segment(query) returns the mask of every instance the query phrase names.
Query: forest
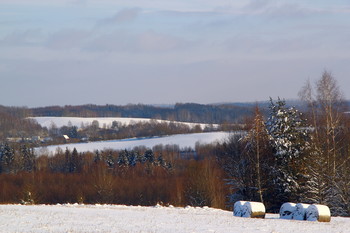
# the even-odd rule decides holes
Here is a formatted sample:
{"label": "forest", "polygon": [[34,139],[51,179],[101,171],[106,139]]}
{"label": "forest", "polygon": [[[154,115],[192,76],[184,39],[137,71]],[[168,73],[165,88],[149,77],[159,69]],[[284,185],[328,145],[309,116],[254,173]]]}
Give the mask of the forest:
{"label": "forest", "polygon": [[[150,148],[139,147],[132,150],[81,152],[74,150],[57,151],[54,156],[44,155],[39,157],[35,155],[31,144],[2,142],[0,149],[0,203],[20,203],[24,204],[43,203],[47,204],[64,203],[109,203],[133,205],[152,205],[156,204],[182,206],[208,206],[225,209],[232,209],[232,205],[236,200],[259,201],[264,203],[268,212],[277,212],[282,203],[289,202],[318,203],[328,205],[333,215],[350,216],[350,117],[347,103],[344,99],[336,80],[330,72],[324,71],[319,80],[313,84],[308,81],[300,90],[299,95],[304,104],[302,111],[290,105],[283,99],[271,100],[267,109],[262,109],[257,105],[249,110],[249,114],[241,118],[240,123],[245,125],[246,134],[229,137],[225,142],[208,145],[199,144],[192,150],[185,151],[174,145],[161,145]],[[32,130],[43,130],[33,122],[26,121],[21,127],[33,127]],[[8,111],[2,116],[11,116],[12,112]]]}
{"label": "forest", "polygon": [[208,104],[184,103],[186,104],[178,103],[173,106],[157,106],[138,104],[131,104],[124,106],[109,105],[101,106],[96,105],[68,106],[61,107],[59,106],[55,106],[30,109],[34,116],[60,116],[83,117],[126,117],[147,118],[196,123],[221,124],[224,123],[236,123],[241,121],[247,115],[252,113],[252,109],[248,104],[244,105],[232,104]]}

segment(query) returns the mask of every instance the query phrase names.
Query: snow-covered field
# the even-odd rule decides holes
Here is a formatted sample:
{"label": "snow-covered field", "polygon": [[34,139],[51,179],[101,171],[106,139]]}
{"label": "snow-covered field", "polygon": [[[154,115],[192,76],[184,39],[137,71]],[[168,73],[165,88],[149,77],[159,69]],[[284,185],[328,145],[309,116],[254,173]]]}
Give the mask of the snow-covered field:
{"label": "snow-covered field", "polygon": [[156,206],[150,207],[111,205],[87,205],[69,204],[67,205],[56,205],[52,206],[38,205],[31,206],[11,205],[0,205],[0,232],[8,233],[15,232],[79,232],[83,233],[94,232],[179,232],[183,233],[190,232],[221,232],[226,233],[230,232],[259,233],[263,232],[276,233],[293,233],[298,232],[309,233],[313,232],[322,233],[342,233],[349,232],[350,226],[350,218],[335,217],[328,223],[313,222],[292,220],[278,219],[278,215],[272,214],[267,214],[266,219],[255,219],[236,217],[230,211],[208,208],[197,208],[191,207],[181,208]]}
{"label": "snow-covered field", "polygon": [[110,149],[119,150],[128,149],[132,149],[137,146],[144,146],[148,148],[151,148],[156,145],[178,145],[180,149],[183,148],[189,148],[189,147],[194,149],[197,142],[203,144],[208,144],[216,142],[221,142],[229,137],[230,133],[226,132],[210,132],[206,133],[183,134],[160,137],[146,138],[136,138],[116,140],[102,141],[82,143],[76,143],[59,145],[47,146],[49,147],[36,148],[36,153],[40,155],[44,153],[54,153],[60,147],[63,151],[67,148],[71,150],[75,148],[80,152],[93,151],[97,150]]}
{"label": "snow-covered field", "polygon": [[[83,125],[87,126],[92,124],[93,121],[98,121],[100,127],[104,127],[109,128],[112,126],[112,122],[115,121],[119,122],[124,125],[127,125],[141,122],[146,123],[153,121],[160,123],[171,123],[169,122],[179,123],[187,125],[191,128],[197,126],[195,125],[200,125],[203,130],[209,124],[201,124],[184,122],[180,122],[164,120],[157,120],[146,118],[133,118],[111,117],[102,117],[92,118],[72,117],[29,117],[35,120],[43,127],[50,128],[53,124],[57,127],[68,126],[69,124],[75,126],[79,128]],[[213,125],[211,126],[217,127],[217,125]]]}

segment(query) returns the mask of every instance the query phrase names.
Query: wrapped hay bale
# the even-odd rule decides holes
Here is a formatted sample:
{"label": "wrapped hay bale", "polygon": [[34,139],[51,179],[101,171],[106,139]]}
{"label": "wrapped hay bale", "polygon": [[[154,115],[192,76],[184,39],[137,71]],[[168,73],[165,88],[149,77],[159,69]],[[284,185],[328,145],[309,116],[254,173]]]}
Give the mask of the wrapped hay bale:
{"label": "wrapped hay bale", "polygon": [[237,201],[234,205],[234,216],[252,218],[265,218],[265,207],[263,203],[259,202],[238,201]]}
{"label": "wrapped hay bale", "polygon": [[246,202],[243,207],[243,212],[242,217],[257,218],[265,218],[265,214],[266,210],[264,204],[260,202]]}
{"label": "wrapped hay bale", "polygon": [[293,214],[293,219],[298,220],[306,220],[306,209],[311,205],[307,204],[300,203],[296,204],[294,213]]}
{"label": "wrapped hay bale", "polygon": [[233,213],[235,215],[233,216],[242,217],[243,209],[243,207],[246,202],[247,201],[237,201],[236,203],[235,201]]}
{"label": "wrapped hay bale", "polygon": [[310,205],[306,210],[306,220],[310,221],[329,222],[331,221],[331,216],[329,207],[325,205],[313,204],[314,205]]}
{"label": "wrapped hay bale", "polygon": [[289,203],[284,203],[281,207],[279,212],[280,216],[280,219],[293,219],[293,215],[296,209],[296,205],[295,203],[291,203],[287,202]]}

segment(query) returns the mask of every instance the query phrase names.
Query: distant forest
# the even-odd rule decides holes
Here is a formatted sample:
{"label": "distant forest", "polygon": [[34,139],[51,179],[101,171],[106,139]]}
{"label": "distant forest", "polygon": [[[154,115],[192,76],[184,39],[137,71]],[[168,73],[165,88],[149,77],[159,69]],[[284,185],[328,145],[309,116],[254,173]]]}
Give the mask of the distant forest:
{"label": "distant forest", "polygon": [[251,115],[253,111],[252,105],[247,104],[245,105],[225,104],[211,105],[207,105],[192,103],[179,103],[172,106],[161,107],[150,105],[143,105],[143,104],[119,106],[115,105],[94,105],[68,106],[61,107],[59,106],[55,106],[36,108],[30,109],[34,117],[35,116],[51,116],[88,117],[125,117],[148,118],[168,120],[188,122],[216,124],[229,123],[240,123],[247,116]]}

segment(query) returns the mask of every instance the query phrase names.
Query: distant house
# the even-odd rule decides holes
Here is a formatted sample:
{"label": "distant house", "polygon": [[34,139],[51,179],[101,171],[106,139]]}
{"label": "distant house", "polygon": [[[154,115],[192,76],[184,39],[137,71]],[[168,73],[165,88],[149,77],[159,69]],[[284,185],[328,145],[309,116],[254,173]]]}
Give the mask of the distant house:
{"label": "distant house", "polygon": [[64,139],[68,141],[70,139],[68,135],[63,135]]}

